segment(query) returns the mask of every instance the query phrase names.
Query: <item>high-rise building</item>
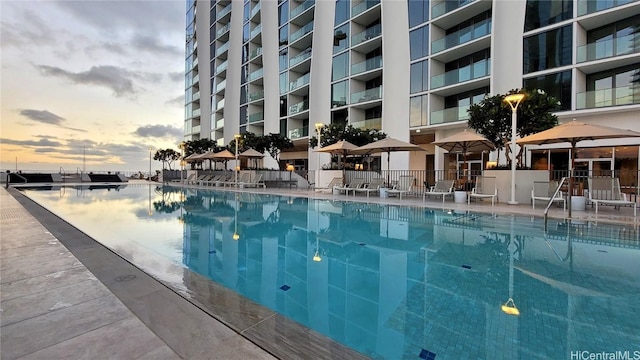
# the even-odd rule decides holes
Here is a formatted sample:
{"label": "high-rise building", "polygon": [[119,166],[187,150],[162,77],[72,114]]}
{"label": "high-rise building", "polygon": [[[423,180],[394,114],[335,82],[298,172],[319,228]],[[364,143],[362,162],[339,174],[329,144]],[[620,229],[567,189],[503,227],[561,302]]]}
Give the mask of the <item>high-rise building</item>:
{"label": "high-rise building", "polygon": [[[467,108],[490,94],[503,94],[515,88],[540,88],[560,100],[561,110],[557,114],[561,122],[577,120],[640,131],[640,2],[629,0],[458,0],[454,1],[372,0],[283,0],[207,1],[187,0],[185,141],[208,137],[223,145],[229,143],[237,133],[252,132],[257,134],[280,133],[290,138],[297,147],[280,157],[298,168],[316,169],[318,158],[308,144],[308,137],[314,135],[316,123],[348,123],[356,127],[382,130],[392,137],[420,145],[428,151],[394,155],[391,169],[448,169],[460,167],[460,160],[430,143],[466,128]],[[577,156],[581,167],[590,169],[627,167],[638,170],[638,139],[618,139],[583,145],[598,147],[584,149],[584,156]],[[529,156],[532,162],[543,159],[552,164],[567,158],[567,146],[541,146]],[[484,167],[486,158],[470,156],[471,168]]]}

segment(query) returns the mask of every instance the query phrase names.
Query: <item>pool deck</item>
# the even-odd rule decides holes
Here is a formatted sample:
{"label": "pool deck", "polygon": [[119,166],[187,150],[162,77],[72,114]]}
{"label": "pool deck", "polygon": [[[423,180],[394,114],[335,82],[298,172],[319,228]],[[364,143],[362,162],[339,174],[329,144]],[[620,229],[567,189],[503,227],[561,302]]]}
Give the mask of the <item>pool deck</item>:
{"label": "pool deck", "polygon": [[[32,202],[16,190],[1,188],[0,193],[0,288],[0,359],[104,358],[115,359],[204,359],[339,358],[357,358],[361,355],[273,314],[258,308],[248,309],[252,305],[226,292],[214,293],[218,297],[209,300],[219,311],[231,313],[240,323],[214,317],[210,311],[195,304],[140,270],[119,256]],[[423,202],[421,197],[386,198],[332,194],[326,191],[275,189],[245,189],[241,191],[333,200],[347,200],[394,205],[422,206],[498,214],[515,214],[525,216],[542,216],[544,204],[533,210],[529,204],[512,205],[496,204],[493,208],[488,201],[466,204],[431,199]],[[602,206],[598,215],[589,207],[584,211],[573,211],[574,220],[616,223],[636,227],[640,224],[630,207],[617,210],[609,206]],[[553,218],[564,218],[566,213],[554,206],[548,215]],[[205,286],[203,281],[191,279],[196,285]],[[252,322],[238,318],[250,317]]]}

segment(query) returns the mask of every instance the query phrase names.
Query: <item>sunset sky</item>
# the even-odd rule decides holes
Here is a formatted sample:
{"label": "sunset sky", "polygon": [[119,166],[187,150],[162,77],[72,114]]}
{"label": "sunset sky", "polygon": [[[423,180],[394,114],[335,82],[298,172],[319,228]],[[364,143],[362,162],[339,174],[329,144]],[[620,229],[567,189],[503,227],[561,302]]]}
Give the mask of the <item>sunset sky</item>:
{"label": "sunset sky", "polygon": [[[88,171],[144,171],[149,169],[149,149],[172,148],[178,151],[178,144],[183,138],[185,1],[0,1],[1,26],[0,41],[1,64],[0,77],[0,170],[15,169],[26,170],[75,171],[84,167]],[[161,168],[161,164],[153,160],[153,169]]]}

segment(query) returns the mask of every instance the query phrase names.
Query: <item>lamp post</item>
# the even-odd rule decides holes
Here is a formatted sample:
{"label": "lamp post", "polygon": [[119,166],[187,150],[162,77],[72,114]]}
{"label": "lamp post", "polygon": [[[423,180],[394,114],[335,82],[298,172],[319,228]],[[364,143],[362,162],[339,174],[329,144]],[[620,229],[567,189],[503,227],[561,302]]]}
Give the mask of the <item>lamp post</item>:
{"label": "lamp post", "polygon": [[152,161],[152,154],[153,148],[151,147],[149,147],[149,174],[148,181],[151,181]]}
{"label": "lamp post", "polygon": [[183,175],[185,162],[184,159],[184,151],[185,143],[184,141],[179,144],[179,148],[181,149],[180,170],[180,183],[183,184]]}
{"label": "lamp post", "polygon": [[319,181],[320,183],[320,158],[321,140],[321,131],[325,124],[321,123],[315,123],[315,127],[317,131],[318,136],[318,140],[317,161],[317,166],[315,186],[316,188],[320,186]]}
{"label": "lamp post", "polygon": [[516,144],[517,110],[518,106],[525,96],[524,94],[512,94],[505,97],[504,101],[508,103],[512,110],[512,116],[511,139],[511,154],[512,152],[511,161],[511,197],[509,202],[508,200],[508,204],[515,205],[519,203],[515,200],[516,172]]}
{"label": "lamp post", "polygon": [[240,134],[236,134],[235,136],[234,134],[235,144],[235,162],[236,166],[235,173],[235,181],[237,187],[238,185],[238,174],[240,166],[239,167],[238,158],[238,145],[239,139],[241,136]]}

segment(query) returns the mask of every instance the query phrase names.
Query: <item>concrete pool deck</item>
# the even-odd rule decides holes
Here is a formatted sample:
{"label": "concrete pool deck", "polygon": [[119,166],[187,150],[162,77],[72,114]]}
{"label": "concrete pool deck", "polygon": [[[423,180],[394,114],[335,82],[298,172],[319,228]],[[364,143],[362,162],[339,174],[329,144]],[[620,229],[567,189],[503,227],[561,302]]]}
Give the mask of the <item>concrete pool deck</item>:
{"label": "concrete pool deck", "polygon": [[[210,302],[211,308],[201,308],[32,202],[15,189],[6,190],[0,190],[0,259],[1,263],[0,358],[8,359],[94,358],[98,357],[135,359],[216,358],[232,359],[261,358],[357,358],[362,356],[300,327],[275,314],[212,286],[189,274],[184,278],[197,286],[208,286],[206,299],[194,299],[200,302]],[[350,200],[397,205],[421,206],[495,213],[540,216],[543,209],[532,210],[530,204],[514,205],[498,204],[493,208],[486,202],[471,205],[437,201],[423,202],[421,197],[387,198],[337,195],[303,190],[269,189],[265,191],[251,189],[247,192],[253,192],[338,200]],[[598,215],[593,211],[574,212],[574,218],[586,221],[604,221],[639,226],[630,208],[615,209],[603,206]],[[562,218],[562,209],[552,208],[550,216]],[[322,344],[313,348],[308,344]]]}

